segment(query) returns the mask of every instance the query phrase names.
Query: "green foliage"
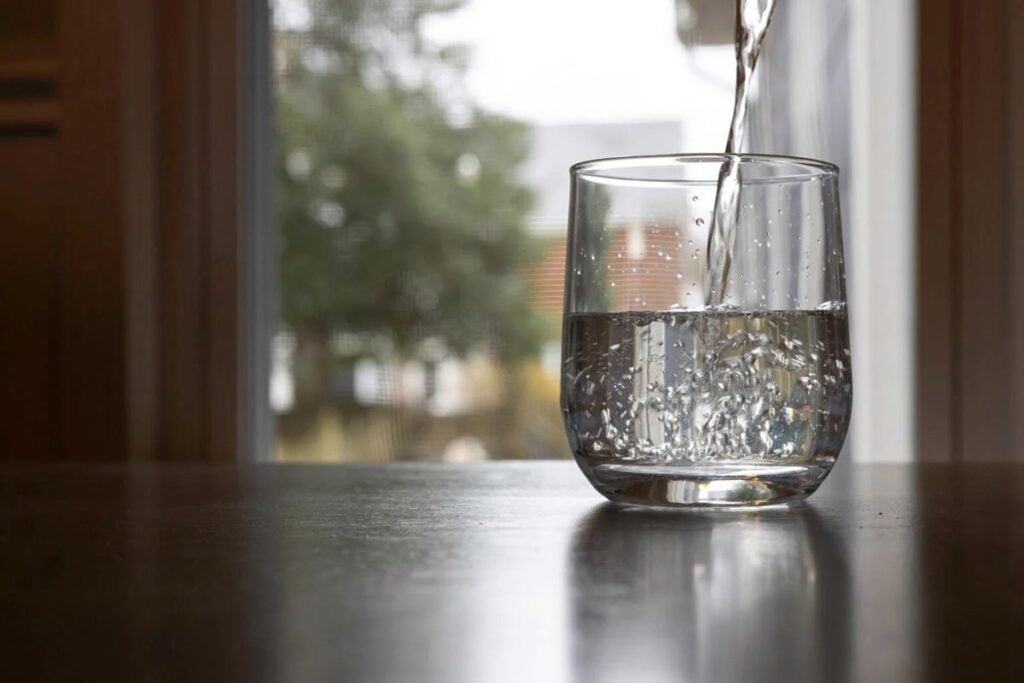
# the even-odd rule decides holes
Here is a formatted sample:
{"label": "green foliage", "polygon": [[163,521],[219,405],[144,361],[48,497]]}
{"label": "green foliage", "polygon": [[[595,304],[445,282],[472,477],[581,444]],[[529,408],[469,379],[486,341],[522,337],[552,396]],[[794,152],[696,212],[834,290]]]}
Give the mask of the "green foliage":
{"label": "green foliage", "polygon": [[310,3],[315,21],[309,32],[279,34],[278,197],[282,235],[281,310],[287,324],[324,333],[345,332],[392,341],[400,352],[409,353],[419,339],[438,337],[455,353],[488,340],[498,340],[497,351],[508,358],[534,353],[541,337],[540,321],[530,309],[522,269],[538,256],[538,244],[523,226],[532,202],[529,190],[516,180],[516,170],[529,151],[528,129],[521,123],[486,113],[455,98],[441,100],[428,84],[438,77],[457,77],[465,56],[456,47],[426,47],[419,28],[425,16],[457,7],[458,3],[423,0],[386,4],[369,0],[317,0]]}

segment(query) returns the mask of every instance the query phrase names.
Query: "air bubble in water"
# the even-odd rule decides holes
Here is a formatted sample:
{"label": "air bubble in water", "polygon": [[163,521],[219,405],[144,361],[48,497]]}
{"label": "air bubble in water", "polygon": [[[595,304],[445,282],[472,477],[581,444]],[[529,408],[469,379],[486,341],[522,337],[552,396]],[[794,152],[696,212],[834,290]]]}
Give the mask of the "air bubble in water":
{"label": "air bubble in water", "polygon": [[820,304],[816,307],[816,311],[837,312],[845,311],[846,307],[846,303],[842,301],[827,301]]}

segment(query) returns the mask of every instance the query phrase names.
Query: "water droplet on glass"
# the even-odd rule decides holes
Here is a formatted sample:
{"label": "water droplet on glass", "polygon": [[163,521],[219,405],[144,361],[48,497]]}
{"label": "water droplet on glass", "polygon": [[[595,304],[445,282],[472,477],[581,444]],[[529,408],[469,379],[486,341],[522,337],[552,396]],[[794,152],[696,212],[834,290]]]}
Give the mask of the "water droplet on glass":
{"label": "water droplet on glass", "polygon": [[697,218],[695,222],[698,227],[700,227],[704,226],[705,222],[703,218]]}

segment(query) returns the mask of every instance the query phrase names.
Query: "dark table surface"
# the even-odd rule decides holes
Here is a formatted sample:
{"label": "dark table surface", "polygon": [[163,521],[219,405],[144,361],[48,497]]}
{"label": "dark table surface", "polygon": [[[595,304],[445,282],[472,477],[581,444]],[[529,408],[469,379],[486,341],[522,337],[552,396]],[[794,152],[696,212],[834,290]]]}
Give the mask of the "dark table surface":
{"label": "dark table surface", "polygon": [[0,643],[3,680],[67,680],[608,681],[855,680],[872,681],[1024,679],[1024,466],[842,466],[802,508],[738,513],[666,513],[612,508],[593,492],[571,462],[379,466],[0,466]]}

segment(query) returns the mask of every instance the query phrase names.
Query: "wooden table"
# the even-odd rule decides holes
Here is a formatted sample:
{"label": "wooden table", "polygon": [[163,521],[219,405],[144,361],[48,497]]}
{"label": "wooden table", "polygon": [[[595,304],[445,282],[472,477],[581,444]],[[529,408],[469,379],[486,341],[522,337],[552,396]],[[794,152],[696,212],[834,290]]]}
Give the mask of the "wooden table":
{"label": "wooden table", "polygon": [[1024,680],[1024,466],[843,466],[801,509],[738,513],[679,514],[620,509],[604,504],[570,462],[465,465],[331,466],[0,466],[0,627],[3,680],[327,681],[818,681]]}

